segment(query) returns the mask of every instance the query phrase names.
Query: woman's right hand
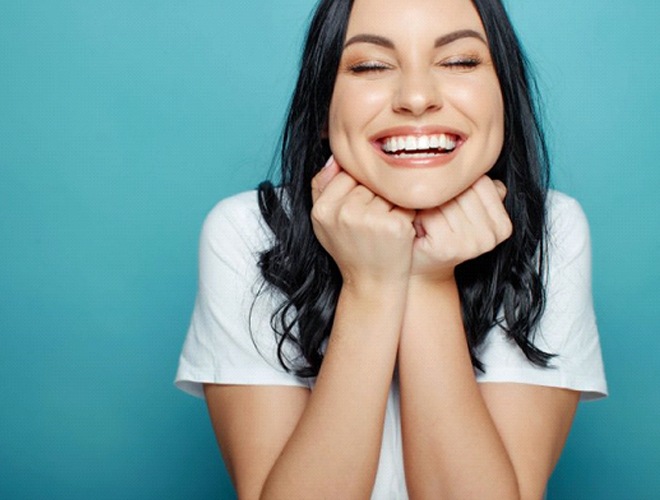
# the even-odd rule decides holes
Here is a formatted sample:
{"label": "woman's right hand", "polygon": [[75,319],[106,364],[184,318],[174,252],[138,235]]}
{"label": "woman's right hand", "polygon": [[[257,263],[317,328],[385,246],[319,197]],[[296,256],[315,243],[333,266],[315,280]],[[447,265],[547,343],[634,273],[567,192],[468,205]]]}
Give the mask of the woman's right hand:
{"label": "woman's right hand", "polygon": [[415,212],[397,207],[360,184],[331,157],[326,165],[312,180],[312,191],[313,207],[311,216],[314,232],[321,244],[337,263],[345,284],[368,283],[407,283],[410,275],[415,230],[413,226]]}

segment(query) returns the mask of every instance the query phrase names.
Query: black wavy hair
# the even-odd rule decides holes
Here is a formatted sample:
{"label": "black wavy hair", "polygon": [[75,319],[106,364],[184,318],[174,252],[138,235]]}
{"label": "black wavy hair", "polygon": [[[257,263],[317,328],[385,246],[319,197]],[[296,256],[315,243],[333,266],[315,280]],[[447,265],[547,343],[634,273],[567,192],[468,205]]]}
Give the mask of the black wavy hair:
{"label": "black wavy hair", "polygon": [[[266,287],[273,287],[283,294],[284,300],[270,320],[278,338],[278,357],[283,367],[301,377],[317,376],[323,359],[324,345],[330,334],[342,281],[337,265],[316,239],[311,224],[311,181],[331,154],[325,130],[335,80],[343,48],[352,0],[321,0],[313,16],[306,38],[298,79],[290,106],[281,144],[281,186],[275,187],[269,180],[260,184],[258,190],[260,212],[275,236],[273,246],[260,255],[259,265]],[[461,300],[463,319],[473,366],[483,371],[484,367],[479,358],[479,348],[491,328],[499,324],[533,364],[547,367],[552,356],[534,346],[533,331],[544,309],[545,211],[549,166],[548,155],[535,103],[536,89],[518,39],[500,0],[472,0],[484,26],[503,97],[505,134],[501,154],[489,174],[492,178],[501,180],[509,189],[504,203],[514,225],[513,235],[490,252],[457,266],[455,273]],[[293,359],[285,354],[285,344],[292,344],[297,355]]]}

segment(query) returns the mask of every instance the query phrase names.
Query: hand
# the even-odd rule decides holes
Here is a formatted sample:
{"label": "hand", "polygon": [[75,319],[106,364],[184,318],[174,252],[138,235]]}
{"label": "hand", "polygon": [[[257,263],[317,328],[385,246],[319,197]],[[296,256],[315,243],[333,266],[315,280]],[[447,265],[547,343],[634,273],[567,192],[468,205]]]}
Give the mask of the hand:
{"label": "hand", "polygon": [[412,270],[414,276],[437,281],[443,281],[453,278],[454,270],[457,265],[490,251],[512,234],[512,224],[503,204],[507,188],[499,181],[494,181],[484,175],[471,186],[455,198],[436,208],[419,211],[414,221],[416,236],[414,247]]}
{"label": "hand", "polygon": [[415,234],[413,223],[415,211],[398,208],[360,184],[339,166],[332,156],[326,166],[312,179],[312,192],[313,206],[311,217],[315,235],[338,265],[345,283],[352,283],[366,280],[370,282],[408,282],[412,259],[412,250]]}

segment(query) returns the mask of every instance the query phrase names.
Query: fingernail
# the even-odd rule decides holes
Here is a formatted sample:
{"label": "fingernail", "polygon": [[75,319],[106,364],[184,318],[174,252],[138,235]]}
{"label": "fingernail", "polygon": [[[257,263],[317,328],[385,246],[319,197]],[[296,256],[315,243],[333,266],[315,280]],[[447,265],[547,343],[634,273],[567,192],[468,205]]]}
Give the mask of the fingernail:
{"label": "fingernail", "polygon": [[332,154],[328,159],[326,163],[323,168],[324,169],[330,166],[334,160],[334,156]]}

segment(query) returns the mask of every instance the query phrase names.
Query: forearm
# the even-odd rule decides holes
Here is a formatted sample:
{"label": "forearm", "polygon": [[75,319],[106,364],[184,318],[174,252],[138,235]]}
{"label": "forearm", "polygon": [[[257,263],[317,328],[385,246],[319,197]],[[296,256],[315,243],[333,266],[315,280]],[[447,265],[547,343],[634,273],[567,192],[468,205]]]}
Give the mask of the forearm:
{"label": "forearm", "polygon": [[320,372],[306,408],[293,434],[272,469],[265,484],[262,498],[369,498],[373,486],[379,458],[385,409],[394,367],[405,305],[406,286],[395,286],[390,288],[358,289],[344,287],[339,298],[333,328]]}
{"label": "forearm", "polygon": [[411,498],[509,499],[518,497],[518,488],[514,469],[481,395],[475,379],[463,327],[458,292],[455,284],[452,280],[439,285],[415,283],[410,286],[399,351],[399,367],[404,458],[407,484]]}

